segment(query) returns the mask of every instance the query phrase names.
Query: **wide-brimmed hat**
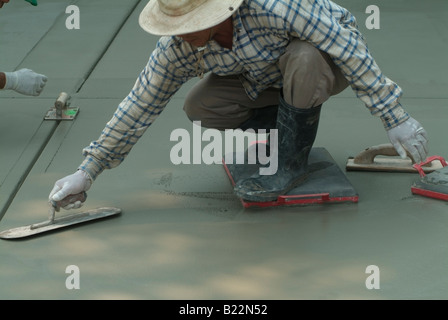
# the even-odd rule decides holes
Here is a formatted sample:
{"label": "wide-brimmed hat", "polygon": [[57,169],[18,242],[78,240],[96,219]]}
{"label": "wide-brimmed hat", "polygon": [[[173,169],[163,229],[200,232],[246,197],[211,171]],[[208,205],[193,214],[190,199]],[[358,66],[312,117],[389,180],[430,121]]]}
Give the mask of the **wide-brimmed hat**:
{"label": "wide-brimmed hat", "polygon": [[165,36],[186,34],[207,29],[216,25],[222,22],[232,15],[238,8],[244,0],[150,0],[141,13],[139,17],[139,25],[147,32],[156,35]]}

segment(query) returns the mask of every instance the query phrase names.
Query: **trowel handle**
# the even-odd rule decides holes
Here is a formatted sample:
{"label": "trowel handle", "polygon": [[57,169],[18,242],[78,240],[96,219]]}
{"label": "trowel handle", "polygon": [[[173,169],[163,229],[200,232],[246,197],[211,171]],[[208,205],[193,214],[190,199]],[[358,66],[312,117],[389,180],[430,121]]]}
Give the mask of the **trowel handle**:
{"label": "trowel handle", "polygon": [[439,160],[443,167],[447,166],[447,163],[443,157],[439,156],[430,156],[432,157],[428,157],[426,160],[419,164],[414,164],[413,166],[419,173],[421,177],[424,177],[425,175],[424,171],[422,168],[422,166],[424,166],[432,162],[432,161]]}
{"label": "trowel handle", "polygon": [[[399,156],[399,155],[394,146],[391,144],[385,143],[387,144],[382,144],[375,146],[374,146],[367,148],[361,152],[355,157],[354,156],[353,162],[356,164],[373,164],[374,162],[374,158],[379,155],[386,156]],[[408,152],[407,156],[414,162],[412,158]]]}
{"label": "trowel handle", "polygon": [[52,200],[51,203],[53,207],[58,208],[64,207],[70,204],[74,203],[78,201],[85,202],[85,201],[87,198],[87,193],[83,191],[83,192],[76,194],[74,194],[70,195],[63,199],[57,202]]}

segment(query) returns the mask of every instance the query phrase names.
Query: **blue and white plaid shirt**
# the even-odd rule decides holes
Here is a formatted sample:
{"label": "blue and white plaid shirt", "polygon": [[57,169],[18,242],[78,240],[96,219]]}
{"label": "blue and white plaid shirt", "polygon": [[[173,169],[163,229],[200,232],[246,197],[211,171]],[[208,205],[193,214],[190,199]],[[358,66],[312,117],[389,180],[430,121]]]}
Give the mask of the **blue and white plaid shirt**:
{"label": "blue and white plaid shirt", "polygon": [[218,75],[238,75],[250,99],[256,99],[259,94],[268,87],[282,88],[282,76],[277,62],[292,38],[298,38],[309,42],[322,51],[328,53],[347,79],[355,93],[364,103],[372,114],[381,118],[386,128],[391,128],[408,119],[409,115],[404,111],[399,102],[402,91],[399,86],[383,75],[370,53],[364,40],[358,29],[354,16],[345,9],[329,0],[245,0],[233,17],[234,32],[232,50],[223,48],[215,41],[210,41],[205,49],[201,51],[177,37],[161,37],[148,62],[128,96],[121,102],[113,117],[107,124],[98,140],[94,141],[82,151],[85,159],[79,168],[87,172],[93,180],[105,169],[115,167],[121,163],[141,136],[162,111],[170,99],[185,82],[206,72],[212,72]]}

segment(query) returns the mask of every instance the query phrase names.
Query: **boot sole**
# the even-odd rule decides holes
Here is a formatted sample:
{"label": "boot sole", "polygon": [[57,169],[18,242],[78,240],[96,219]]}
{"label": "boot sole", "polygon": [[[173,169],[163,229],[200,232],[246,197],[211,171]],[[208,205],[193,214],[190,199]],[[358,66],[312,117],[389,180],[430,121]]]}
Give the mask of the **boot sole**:
{"label": "boot sole", "polygon": [[290,186],[285,189],[284,189],[279,193],[265,193],[257,195],[250,195],[246,193],[244,194],[237,191],[234,191],[236,195],[243,200],[247,201],[256,202],[264,202],[277,201],[279,196],[283,196],[296,187],[301,183],[305,181],[308,176],[308,174],[304,174],[299,178],[292,183],[291,182]]}

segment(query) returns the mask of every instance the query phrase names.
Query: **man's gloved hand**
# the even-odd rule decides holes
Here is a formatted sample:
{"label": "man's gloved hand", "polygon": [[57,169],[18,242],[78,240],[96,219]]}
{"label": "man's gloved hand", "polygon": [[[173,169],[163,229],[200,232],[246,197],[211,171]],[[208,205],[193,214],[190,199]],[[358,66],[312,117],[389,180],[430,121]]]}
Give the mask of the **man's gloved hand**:
{"label": "man's gloved hand", "polygon": [[48,79],[45,75],[35,73],[35,72],[29,69],[23,69],[13,72],[4,72],[6,79],[6,83],[4,89],[13,90],[17,92],[26,95],[35,96],[39,96],[45,86]]}
{"label": "man's gloved hand", "polygon": [[408,120],[397,126],[388,130],[388,137],[398,153],[403,159],[407,157],[406,149],[412,157],[416,163],[420,163],[426,159],[428,152],[428,136],[425,130],[418,121],[411,117]]}
{"label": "man's gloved hand", "polygon": [[[57,181],[56,182],[49,196],[49,200],[52,201],[52,200],[56,202],[61,200],[72,194],[77,194],[88,190],[91,186],[92,182],[90,178],[87,173],[81,170],[75,171],[75,173],[65,177]],[[68,205],[62,208],[67,210],[80,208],[83,204],[82,202],[78,201]]]}

